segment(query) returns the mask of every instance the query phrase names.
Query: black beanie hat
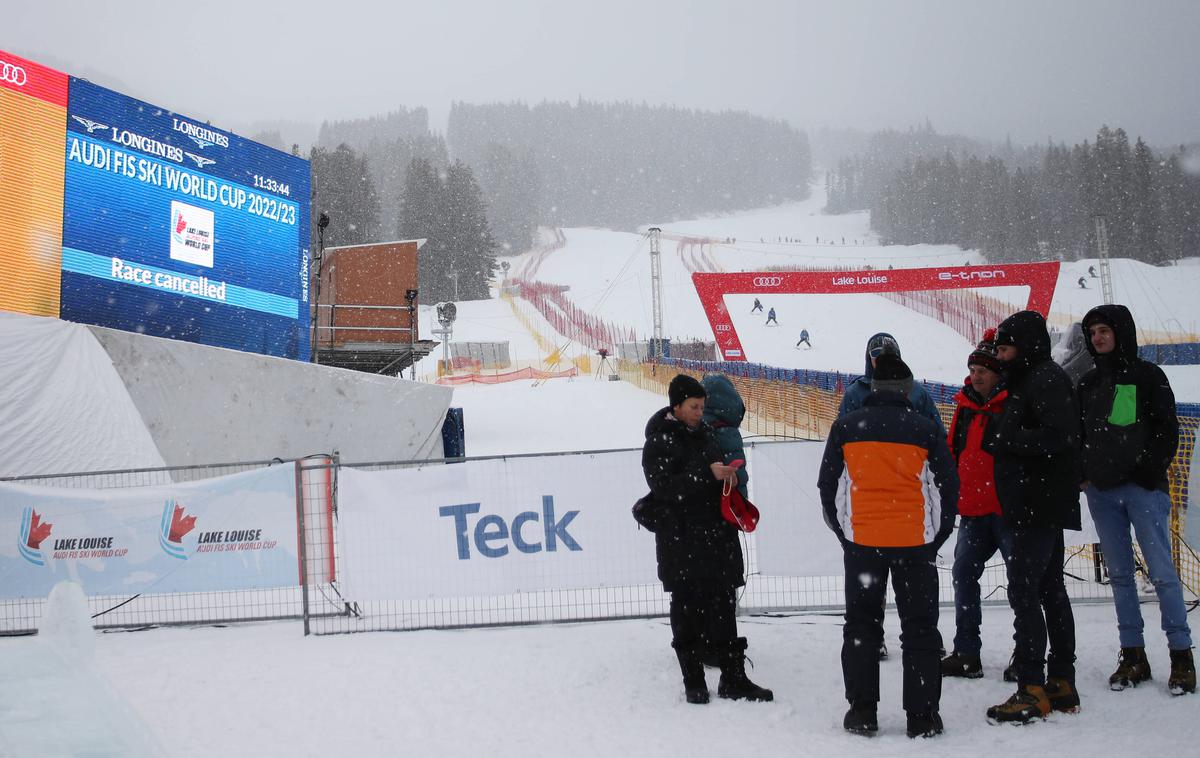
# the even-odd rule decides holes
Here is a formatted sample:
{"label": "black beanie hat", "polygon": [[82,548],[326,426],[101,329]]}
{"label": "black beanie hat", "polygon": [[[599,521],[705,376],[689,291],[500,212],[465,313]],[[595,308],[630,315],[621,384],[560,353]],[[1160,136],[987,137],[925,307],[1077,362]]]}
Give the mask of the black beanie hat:
{"label": "black beanie hat", "polygon": [[967,366],[977,365],[982,366],[996,373],[1001,373],[1001,365],[997,356],[996,329],[990,328],[985,331],[982,339],[967,359]]}
{"label": "black beanie hat", "polygon": [[877,357],[871,386],[873,391],[897,391],[907,396],[911,391],[913,384],[913,375],[910,369],[900,357],[890,352],[886,352]]}
{"label": "black beanie hat", "polygon": [[706,398],[706,392],[702,384],[692,377],[684,374],[678,374],[670,382],[668,391],[669,401],[672,408],[676,407],[689,398]]}

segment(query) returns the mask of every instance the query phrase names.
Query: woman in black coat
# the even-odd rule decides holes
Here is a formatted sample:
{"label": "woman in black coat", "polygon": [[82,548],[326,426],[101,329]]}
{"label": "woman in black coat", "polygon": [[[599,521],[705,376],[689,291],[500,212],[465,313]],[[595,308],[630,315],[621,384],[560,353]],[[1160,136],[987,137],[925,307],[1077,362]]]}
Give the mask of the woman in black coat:
{"label": "woman in black coat", "polygon": [[654,500],[653,507],[661,513],[655,533],[659,577],[666,591],[672,593],[670,611],[674,647],[680,664],[688,703],[706,703],[710,699],[702,668],[706,652],[718,658],[722,673],[718,688],[719,698],[771,700],[774,694],[748,680],[744,671],[746,640],[736,635],[736,588],[744,584],[744,567],[737,529],[723,519],[720,510],[722,487],[726,479],[736,486],[736,470],[725,465],[712,429],[702,422],[705,390],[697,380],[682,374],[675,377],[669,387],[670,406],[655,413],[647,424],[642,466]]}

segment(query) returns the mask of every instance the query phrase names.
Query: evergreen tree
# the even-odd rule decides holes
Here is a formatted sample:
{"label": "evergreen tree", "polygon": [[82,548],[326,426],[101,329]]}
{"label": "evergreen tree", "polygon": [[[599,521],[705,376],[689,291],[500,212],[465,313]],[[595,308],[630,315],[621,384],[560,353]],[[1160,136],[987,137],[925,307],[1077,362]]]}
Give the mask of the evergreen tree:
{"label": "evergreen tree", "polygon": [[328,214],[330,222],[324,233],[324,247],[360,244],[379,241],[379,224],[380,202],[366,161],[347,145],[341,144],[336,149],[314,148],[310,155],[314,197],[312,219],[313,250],[316,250],[316,223],[321,212]]}

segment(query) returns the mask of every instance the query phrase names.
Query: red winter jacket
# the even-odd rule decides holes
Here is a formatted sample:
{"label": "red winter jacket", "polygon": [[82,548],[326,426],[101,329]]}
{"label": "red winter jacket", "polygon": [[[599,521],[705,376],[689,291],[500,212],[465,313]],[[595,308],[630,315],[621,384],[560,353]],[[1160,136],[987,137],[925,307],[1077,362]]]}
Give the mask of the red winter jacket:
{"label": "red winter jacket", "polygon": [[957,463],[961,486],[958,507],[960,516],[972,517],[1003,513],[995,488],[993,456],[981,449],[985,435],[994,434],[994,423],[1002,412],[1007,390],[1002,389],[984,402],[969,384],[955,395],[957,406],[948,431],[948,445]]}

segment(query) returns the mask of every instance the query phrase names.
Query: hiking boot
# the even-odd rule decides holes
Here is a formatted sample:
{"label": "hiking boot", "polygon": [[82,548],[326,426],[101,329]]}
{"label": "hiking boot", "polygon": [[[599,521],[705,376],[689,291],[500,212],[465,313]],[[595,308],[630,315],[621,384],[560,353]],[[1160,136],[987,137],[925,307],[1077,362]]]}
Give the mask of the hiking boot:
{"label": "hiking boot", "polygon": [[927,738],[943,734],[943,723],[937,711],[926,713],[910,713],[907,717],[907,737],[912,738],[920,737]]}
{"label": "hiking boot", "polygon": [[746,657],[744,653],[747,643],[746,638],[736,638],[721,660],[721,675],[718,686],[718,697],[726,699],[760,701],[773,701],[773,692],[754,683],[747,676],[745,670]]}
{"label": "hiking boot", "polygon": [[1010,657],[1009,663],[1003,671],[1003,680],[1007,682],[1014,683],[1018,681],[1015,668],[1015,651]]}
{"label": "hiking boot", "polygon": [[1136,687],[1139,683],[1150,680],[1152,678],[1150,665],[1146,657],[1144,647],[1121,647],[1118,659],[1118,668],[1109,678],[1110,689],[1114,691],[1120,691],[1132,686]]}
{"label": "hiking boot", "polygon": [[1048,678],[1044,690],[1052,710],[1065,713],[1078,713],[1080,706],[1080,699],[1077,691],[1073,683],[1064,678]]}
{"label": "hiking boot", "polygon": [[846,731],[858,735],[870,737],[875,735],[878,731],[877,708],[877,703],[852,703],[843,720],[843,726]]}
{"label": "hiking boot", "polygon": [[1186,693],[1195,693],[1196,685],[1196,675],[1193,657],[1191,649],[1170,650],[1171,670],[1168,682],[1168,688],[1172,696],[1182,695]]}
{"label": "hiking boot", "polygon": [[940,667],[941,677],[958,677],[972,679],[982,678],[983,674],[980,657],[967,655],[958,652],[954,652],[941,660]]}
{"label": "hiking boot", "polygon": [[1035,719],[1042,718],[1049,714],[1051,707],[1043,687],[1036,685],[1023,685],[1004,703],[988,708],[985,714],[991,723],[1015,723],[1022,724],[1029,723]]}

